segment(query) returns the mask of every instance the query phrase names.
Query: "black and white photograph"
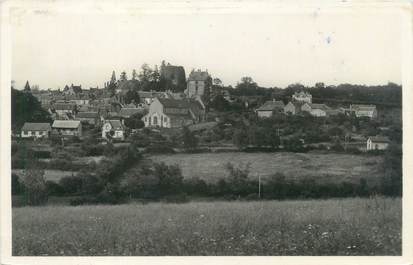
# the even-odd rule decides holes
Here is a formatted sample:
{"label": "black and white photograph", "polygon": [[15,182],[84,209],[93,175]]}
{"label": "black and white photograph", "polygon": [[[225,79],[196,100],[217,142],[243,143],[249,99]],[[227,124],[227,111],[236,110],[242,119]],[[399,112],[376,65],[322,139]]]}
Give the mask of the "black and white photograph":
{"label": "black and white photograph", "polygon": [[4,1],[2,6],[1,145],[2,242],[10,242],[1,255],[12,258],[14,264],[35,264],[18,258],[55,257],[136,257],[237,256],[279,256],[389,257],[388,264],[412,261],[412,252],[403,246],[411,239],[411,188],[406,157],[408,139],[407,124],[411,120],[410,101],[412,69],[412,1],[333,1],[329,2],[231,1],[120,2],[116,1],[34,1],[22,2]]}

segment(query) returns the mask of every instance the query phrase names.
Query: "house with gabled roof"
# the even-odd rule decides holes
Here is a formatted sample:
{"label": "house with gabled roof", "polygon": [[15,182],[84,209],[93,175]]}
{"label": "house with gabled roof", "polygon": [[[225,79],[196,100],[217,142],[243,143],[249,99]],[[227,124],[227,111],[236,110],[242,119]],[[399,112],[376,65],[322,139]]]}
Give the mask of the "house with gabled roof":
{"label": "house with gabled roof", "polygon": [[301,106],[301,111],[307,112],[316,117],[326,117],[329,110],[331,110],[331,108],[324,104],[306,103]]}
{"label": "house with gabled roof", "polygon": [[66,85],[63,90],[63,93],[66,95],[72,95],[81,93],[82,91],[81,85],[77,86],[76,86],[72,84],[71,85],[70,87]]}
{"label": "house with gabled roof", "polygon": [[21,129],[21,137],[24,138],[28,138],[32,137],[37,138],[48,138],[50,134],[51,130],[51,127],[49,123],[38,123],[26,122]]}
{"label": "house with gabled roof", "polygon": [[390,141],[388,137],[384,136],[372,136],[367,138],[367,151],[374,150],[383,150],[387,149],[390,143]]}
{"label": "house with gabled roof", "polygon": [[107,139],[109,138],[113,139],[122,140],[122,142],[125,138],[125,128],[121,121],[119,120],[105,120],[102,125],[102,138]]}
{"label": "house with gabled roof", "polygon": [[292,101],[291,101],[287,103],[284,108],[284,113],[287,114],[295,115],[301,112],[301,108],[303,104],[302,102]]}
{"label": "house with gabled roof", "polygon": [[284,104],[282,101],[276,101],[274,98],[273,100],[265,102],[264,104],[257,109],[256,110],[257,116],[261,118],[265,118],[272,117],[274,113],[282,113],[284,110],[285,105]]}
{"label": "house with gabled roof", "polygon": [[56,102],[58,103],[54,103],[51,107],[51,111],[54,112],[55,112],[59,115],[64,115],[68,113],[73,114],[76,110],[76,105],[75,103],[63,102]]}
{"label": "house with gabled roof", "polygon": [[75,120],[78,120],[82,122],[82,121],[87,123],[91,125],[96,125],[99,123],[100,119],[99,113],[97,112],[80,112],[75,115]]}
{"label": "house with gabled roof", "polygon": [[78,120],[55,120],[52,125],[52,132],[59,135],[64,136],[77,136],[81,137],[82,135],[82,125],[80,121]]}
{"label": "house with gabled roof", "polygon": [[197,99],[186,99],[180,100],[168,98],[156,98],[150,105],[148,114],[141,119],[145,122],[145,127],[152,127],[173,128],[180,127],[201,122],[205,119],[205,108],[203,104]]}
{"label": "house with gabled roof", "polygon": [[350,113],[354,113],[356,117],[368,117],[371,119],[377,118],[377,109],[375,105],[369,105],[355,104],[351,104],[349,110]]}

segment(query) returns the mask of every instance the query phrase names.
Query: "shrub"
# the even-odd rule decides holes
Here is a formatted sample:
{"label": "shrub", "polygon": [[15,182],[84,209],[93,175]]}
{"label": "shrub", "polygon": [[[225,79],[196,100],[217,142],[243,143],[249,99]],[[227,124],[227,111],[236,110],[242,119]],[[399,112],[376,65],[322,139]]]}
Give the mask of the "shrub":
{"label": "shrub", "polygon": [[38,150],[37,151],[33,151],[33,154],[34,158],[38,158],[45,159],[51,158],[51,154],[50,151],[46,151]]}
{"label": "shrub", "polygon": [[57,183],[53,181],[46,181],[46,187],[48,195],[51,196],[49,195],[55,196],[59,196],[64,195],[64,188],[60,185]]}
{"label": "shrub", "polygon": [[175,151],[172,147],[160,144],[154,144],[152,145],[151,145],[145,149],[145,152],[149,153],[160,154],[171,154],[175,153]]}
{"label": "shrub", "polygon": [[182,191],[183,185],[183,178],[181,170],[178,165],[167,165],[163,163],[155,163],[154,168],[153,174],[160,180],[158,185],[160,193],[162,196],[169,195],[179,193]]}
{"label": "shrub", "polygon": [[180,194],[176,194],[165,196],[162,201],[169,203],[184,203],[189,202],[189,199],[185,193],[178,193]]}
{"label": "shrub", "polygon": [[63,192],[66,194],[77,194],[81,192],[82,184],[82,178],[81,178],[77,176],[68,176],[60,179],[59,184],[63,189]]}
{"label": "shrub", "polygon": [[185,179],[183,182],[184,188],[183,187],[184,191],[188,194],[195,195],[205,195],[209,194],[209,187],[207,183],[203,180],[198,178],[193,178],[189,179]]}
{"label": "shrub", "polygon": [[99,202],[95,199],[97,198],[87,196],[84,196],[76,198],[70,200],[70,205],[73,206],[77,206],[87,204],[96,204]]}
{"label": "shrub", "polygon": [[40,205],[46,203],[48,199],[48,196],[46,184],[44,176],[44,170],[40,168],[35,164],[31,164],[28,169],[25,170],[25,174],[23,184],[24,182],[24,190],[25,188],[24,197],[27,205]]}
{"label": "shrub", "polygon": [[18,195],[23,193],[24,191],[24,187],[23,183],[20,182],[18,175],[12,173],[11,177],[12,179],[11,183],[12,185],[12,195]]}

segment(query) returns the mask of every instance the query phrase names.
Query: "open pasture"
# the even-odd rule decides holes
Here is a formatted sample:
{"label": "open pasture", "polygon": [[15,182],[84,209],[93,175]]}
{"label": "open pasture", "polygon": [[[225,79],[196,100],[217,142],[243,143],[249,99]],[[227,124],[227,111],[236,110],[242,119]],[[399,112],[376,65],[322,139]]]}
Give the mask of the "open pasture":
{"label": "open pasture", "polygon": [[81,206],[77,207],[61,206],[31,207],[12,208],[13,222],[12,239],[13,255],[67,255],[71,256],[98,255],[287,255],[401,255],[401,199],[383,198],[359,199],[360,198],[342,199],[293,201],[233,202],[193,202],[185,204],[166,204],[162,203],[132,204],[113,206]]}
{"label": "open pasture", "polygon": [[[49,180],[51,181],[58,182],[61,178],[69,176],[76,175],[77,173],[77,171],[69,171],[59,170],[45,169],[44,171],[45,175],[44,173],[45,180]],[[12,169],[12,173],[18,174],[19,178],[23,178],[24,176],[24,169]]]}
{"label": "open pasture", "polygon": [[250,176],[256,178],[259,174],[263,179],[278,172],[283,173],[287,179],[300,179],[306,177],[314,177],[317,182],[332,182],[339,183],[343,181],[358,183],[360,178],[364,178],[371,184],[377,183],[383,172],[381,165],[383,158],[379,156],[374,156],[343,154],[295,153],[283,152],[271,153],[253,153],[233,152],[229,153],[210,153],[188,154],[160,155],[154,155],[149,158],[156,162],[164,162],[167,164],[179,164],[185,178],[197,177],[212,182],[216,179],[227,175],[225,164],[230,163],[242,168],[250,162]]}

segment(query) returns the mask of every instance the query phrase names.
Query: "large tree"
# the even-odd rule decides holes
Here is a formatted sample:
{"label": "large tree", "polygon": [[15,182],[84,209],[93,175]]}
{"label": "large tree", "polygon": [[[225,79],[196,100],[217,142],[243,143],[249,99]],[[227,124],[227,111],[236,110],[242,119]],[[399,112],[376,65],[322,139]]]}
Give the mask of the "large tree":
{"label": "large tree", "polygon": [[11,111],[12,131],[18,131],[22,127],[25,122],[51,122],[52,120],[49,113],[44,109],[42,108],[40,102],[32,94],[28,93],[24,93],[16,89],[12,89],[11,98]]}

